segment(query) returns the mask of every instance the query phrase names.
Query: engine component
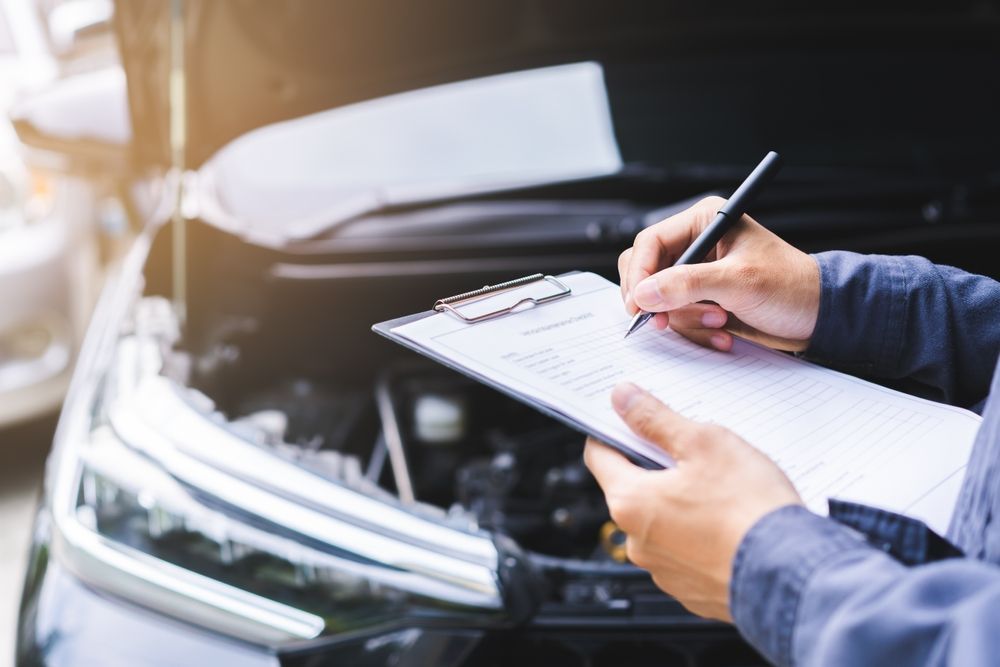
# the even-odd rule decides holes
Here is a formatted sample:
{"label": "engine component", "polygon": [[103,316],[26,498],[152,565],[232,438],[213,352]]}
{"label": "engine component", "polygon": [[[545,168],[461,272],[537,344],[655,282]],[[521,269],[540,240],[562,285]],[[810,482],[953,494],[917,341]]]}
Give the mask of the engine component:
{"label": "engine component", "polygon": [[526,548],[554,555],[579,557],[592,555],[598,529],[607,519],[607,511],[600,491],[580,459],[580,436],[560,426],[551,424],[531,433],[508,434],[498,430],[491,433],[486,443],[493,456],[475,459],[458,468],[455,481],[457,499],[484,526],[512,536]]}
{"label": "engine component", "polygon": [[385,445],[393,473],[400,500],[407,504],[415,501],[415,495],[406,456],[404,442],[397,416],[388,376],[383,376],[376,382],[375,397],[382,425],[380,440]]}
{"label": "engine component", "polygon": [[413,420],[415,435],[422,443],[432,445],[449,445],[457,443],[466,435],[466,405],[460,396],[450,395],[427,394],[416,398],[413,407]]}
{"label": "engine component", "polygon": [[621,563],[628,562],[627,551],[626,547],[627,537],[626,533],[620,529],[615,522],[609,520],[602,525],[600,531],[600,543],[603,550],[615,561]]}
{"label": "engine component", "polygon": [[350,448],[359,436],[369,403],[365,395],[355,390],[322,383],[305,378],[293,377],[279,382],[269,387],[249,393],[243,397],[227,412],[237,417],[274,412],[282,412],[286,421],[282,439],[287,442],[313,451],[323,449],[343,451]]}

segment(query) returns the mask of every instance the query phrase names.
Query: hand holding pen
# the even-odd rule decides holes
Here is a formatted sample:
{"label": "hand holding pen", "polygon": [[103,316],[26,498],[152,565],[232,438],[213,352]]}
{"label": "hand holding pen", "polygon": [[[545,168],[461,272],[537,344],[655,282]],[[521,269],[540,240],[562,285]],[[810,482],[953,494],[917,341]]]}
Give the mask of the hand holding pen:
{"label": "hand holding pen", "polygon": [[[634,244],[618,258],[622,292],[628,312],[636,316],[650,312],[658,329],[668,327],[704,346],[726,351],[732,348],[734,334],[778,349],[799,351],[806,349],[815,327],[819,302],[819,271],[815,259],[788,244],[732,206],[720,215],[762,168],[775,169],[777,155],[771,152],[729,201],[714,196],[637,234]],[[740,208],[748,205],[744,194]]]}

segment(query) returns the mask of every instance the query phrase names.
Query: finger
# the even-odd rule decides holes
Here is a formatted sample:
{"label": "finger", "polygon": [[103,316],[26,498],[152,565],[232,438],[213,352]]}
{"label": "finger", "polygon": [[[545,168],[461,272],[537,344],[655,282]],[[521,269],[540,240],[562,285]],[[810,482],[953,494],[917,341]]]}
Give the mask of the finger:
{"label": "finger", "polygon": [[620,254],[618,261],[618,268],[623,302],[626,302],[626,308],[628,308],[628,292],[626,280],[627,271],[630,261],[631,256],[633,252],[633,248],[628,248]]}
{"label": "finger", "polygon": [[762,332],[731,315],[724,329],[737,336],[774,349],[795,352],[804,351],[808,345],[808,341],[780,337]]}
{"label": "finger", "polygon": [[693,342],[706,347],[726,352],[731,351],[735,336],[776,349],[788,351],[801,351],[807,348],[807,341],[788,339],[764,333],[746,324],[717,304],[707,304],[697,303],[665,313],[658,313],[656,317],[669,315],[670,328]]}
{"label": "finger", "polygon": [[714,301],[724,307],[733,302],[736,292],[740,287],[740,282],[731,279],[729,269],[731,262],[725,258],[717,261],[671,267],[658,272],[639,283],[631,291],[632,297],[638,307],[650,312],[672,311],[702,301]]}
{"label": "finger", "polygon": [[677,414],[653,396],[631,383],[623,383],[616,386],[612,393],[612,403],[615,409],[632,431],[646,440],[661,447],[677,461],[684,457],[684,444],[694,433],[698,427],[696,423]]}
{"label": "finger", "polygon": [[697,204],[640,232],[635,239],[625,279],[626,290],[633,293],[638,284],[661,269],[673,264],[694,239],[709,223],[724,202],[721,198],[711,197],[702,200]]}
{"label": "finger", "polygon": [[665,330],[668,326],[670,322],[669,317],[667,313],[656,313],[653,319],[655,327],[659,330]]}
{"label": "finger", "polygon": [[634,484],[637,476],[642,470],[630,462],[620,453],[603,443],[593,438],[587,438],[584,454],[584,462],[599,484],[606,492],[611,488]]}
{"label": "finger", "polygon": [[672,326],[673,330],[695,343],[704,347],[724,352],[731,352],[734,341],[733,336],[729,332],[716,329],[694,328],[684,329]]}
{"label": "finger", "polygon": [[688,329],[719,329],[725,326],[729,318],[729,313],[724,309],[716,304],[708,304],[696,303],[666,313],[669,317],[670,326],[675,330]]}

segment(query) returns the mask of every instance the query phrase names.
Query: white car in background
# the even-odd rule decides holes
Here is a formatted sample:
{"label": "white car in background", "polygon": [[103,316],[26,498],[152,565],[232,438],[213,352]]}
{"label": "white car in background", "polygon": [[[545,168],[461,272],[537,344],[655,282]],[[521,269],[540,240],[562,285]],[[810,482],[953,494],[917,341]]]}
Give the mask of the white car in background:
{"label": "white car in background", "polygon": [[[67,81],[89,77],[100,85],[82,81],[69,85],[95,91],[89,96],[116,96],[124,106],[124,84],[117,68],[60,79],[63,68],[53,54],[42,7],[26,0],[0,0],[0,212],[0,428],[55,412],[62,402],[79,342],[100,285],[104,259],[94,231],[103,201],[91,183],[67,173],[62,163],[46,162],[45,151],[26,151],[10,119],[10,113],[32,118],[32,125],[51,126],[54,133],[82,135],[93,132],[67,123],[67,118],[86,118],[86,108],[77,100],[63,99]],[[97,125],[122,125],[107,114],[100,114]]]}

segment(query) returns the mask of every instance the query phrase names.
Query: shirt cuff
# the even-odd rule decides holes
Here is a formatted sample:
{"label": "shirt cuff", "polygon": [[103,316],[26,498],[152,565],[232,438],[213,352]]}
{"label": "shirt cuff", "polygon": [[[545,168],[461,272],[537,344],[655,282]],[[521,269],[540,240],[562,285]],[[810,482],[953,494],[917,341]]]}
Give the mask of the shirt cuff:
{"label": "shirt cuff", "polygon": [[730,591],[730,609],[735,624],[743,636],[767,659],[778,665],[792,664],[793,637],[801,595],[811,575],[833,555],[853,550],[868,550],[872,549],[858,533],[833,521],[812,513],[802,506],[793,505],[779,508],[759,520],[743,539],[734,560]]}
{"label": "shirt cuff", "polygon": [[888,554],[904,565],[919,565],[950,558],[958,558],[964,555],[959,548],[932,530],[923,522],[908,516],[861,504],[830,498],[828,502],[830,518],[861,533],[870,545]]}
{"label": "shirt cuff", "polygon": [[890,376],[897,366],[903,342],[902,338],[906,313],[906,269],[899,257],[863,255],[840,251],[813,254],[820,268],[820,300],[816,326],[808,348],[803,357],[856,374]]}

